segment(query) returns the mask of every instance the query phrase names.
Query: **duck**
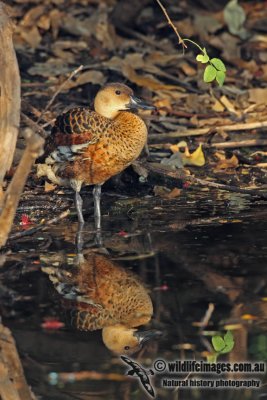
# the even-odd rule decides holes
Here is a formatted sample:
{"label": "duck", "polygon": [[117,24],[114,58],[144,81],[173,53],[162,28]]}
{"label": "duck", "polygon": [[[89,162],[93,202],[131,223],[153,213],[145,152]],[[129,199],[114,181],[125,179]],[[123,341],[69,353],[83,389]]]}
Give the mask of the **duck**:
{"label": "duck", "polygon": [[83,224],[84,220],[82,208],[83,203],[80,192],[83,185],[94,185],[93,193],[94,201],[94,213],[96,230],[101,230],[101,211],[100,207],[101,193],[101,188],[104,182],[121,172],[138,158],[147,141],[148,132],[146,124],[140,116],[133,112],[139,109],[146,110],[155,110],[154,106],[135,96],[132,89],[125,84],[116,82],[107,84],[98,91],[94,100],[94,111],[87,107],[74,108],[58,116],[50,134],[45,143],[43,155],[37,161],[37,177],[46,176],[53,184],[70,187],[75,191],[75,203],[79,224]]}
{"label": "duck", "polygon": [[[79,330],[87,331],[102,330],[102,337],[104,345],[112,352],[116,354],[135,354],[147,341],[161,336],[161,332],[155,329],[139,330],[138,327],[148,324],[152,318],[153,310],[153,305],[147,289],[137,275],[115,263],[110,257],[95,250],[90,249],[75,257],[72,263],[57,255],[53,258],[45,256],[40,261],[47,264],[41,268],[49,277],[61,299],[61,303],[69,320],[69,324]],[[55,263],[59,266],[54,267]]]}

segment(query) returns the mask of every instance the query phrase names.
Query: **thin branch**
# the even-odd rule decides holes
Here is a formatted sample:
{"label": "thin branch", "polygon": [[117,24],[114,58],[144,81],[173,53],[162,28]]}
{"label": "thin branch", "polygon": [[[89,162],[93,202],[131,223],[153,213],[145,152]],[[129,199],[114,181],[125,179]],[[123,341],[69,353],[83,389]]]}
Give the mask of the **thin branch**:
{"label": "thin branch", "polygon": [[161,0],[156,0],[159,5],[161,8],[169,24],[173,29],[178,39],[178,43],[182,45],[184,47],[182,48],[187,48],[187,46],[184,42],[184,41],[181,37],[177,29],[171,20],[166,10],[166,9],[160,1]]}
{"label": "thin branch", "polygon": [[161,43],[159,43],[155,40],[151,39],[151,38],[133,30],[129,28],[121,25],[119,29],[127,34],[131,35],[131,36],[143,41],[144,43],[148,44],[153,47],[155,47],[155,48],[165,52],[166,50],[166,45],[164,45]]}
{"label": "thin branch", "polygon": [[210,145],[209,145],[205,147],[210,147],[220,149],[234,148],[245,147],[263,146],[267,146],[267,139],[251,139],[249,140],[233,141],[218,143],[213,143]]}
{"label": "thin branch", "polygon": [[[153,134],[149,134],[149,138],[152,139],[157,139],[176,138],[188,136],[198,136],[206,134],[208,134],[215,129],[214,127],[211,127],[207,128],[186,129],[182,129],[179,131],[175,131],[167,133]],[[228,125],[216,126],[216,129],[219,129],[226,132],[247,130],[258,129],[266,128],[267,126],[267,121],[264,121],[260,122],[244,123]]]}
{"label": "thin branch", "polygon": [[21,116],[23,121],[35,132],[39,134],[41,137],[45,139],[48,135],[46,131],[39,125],[25,114],[22,112],[21,111]]}
{"label": "thin branch", "polygon": [[40,115],[36,123],[38,124],[42,118],[45,113],[46,113],[53,103],[55,99],[58,95],[63,89],[66,84],[78,73],[83,69],[83,65],[80,65],[78,68],[71,72],[71,73],[67,79],[60,85],[52,97],[47,104],[45,108]]}
{"label": "thin branch", "polygon": [[68,209],[64,211],[57,216],[47,221],[25,231],[19,232],[16,233],[10,236],[9,240],[13,240],[26,236],[30,236],[36,233],[36,232],[45,230],[48,226],[56,223],[65,218],[70,214],[70,210]]}

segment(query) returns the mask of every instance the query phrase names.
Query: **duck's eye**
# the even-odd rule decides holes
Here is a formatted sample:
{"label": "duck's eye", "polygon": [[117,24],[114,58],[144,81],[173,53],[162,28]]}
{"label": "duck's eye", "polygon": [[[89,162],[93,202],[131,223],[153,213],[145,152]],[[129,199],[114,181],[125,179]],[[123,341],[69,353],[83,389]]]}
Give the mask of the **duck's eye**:
{"label": "duck's eye", "polygon": [[130,346],[126,346],[125,345],[124,350],[126,350],[126,351],[130,349]]}
{"label": "duck's eye", "polygon": [[115,93],[116,95],[120,95],[121,93],[121,91],[120,90],[116,90]]}

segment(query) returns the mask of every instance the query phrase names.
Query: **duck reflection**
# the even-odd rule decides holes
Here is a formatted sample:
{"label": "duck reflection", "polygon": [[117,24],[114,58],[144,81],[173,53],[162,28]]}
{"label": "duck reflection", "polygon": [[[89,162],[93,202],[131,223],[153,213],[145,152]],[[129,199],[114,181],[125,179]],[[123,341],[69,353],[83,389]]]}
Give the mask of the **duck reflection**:
{"label": "duck reflection", "polygon": [[137,327],[147,324],[151,319],[153,311],[152,301],[144,285],[135,274],[119,266],[106,255],[102,254],[98,251],[89,250],[77,256],[66,260],[66,256],[62,255],[42,259],[47,264],[56,266],[48,266],[41,268],[49,277],[62,299],[63,308],[70,310],[71,324],[79,330],[91,331],[101,329],[103,341],[107,348],[118,354],[132,354],[139,350],[146,341],[159,336],[159,332],[155,330],[139,331]]}

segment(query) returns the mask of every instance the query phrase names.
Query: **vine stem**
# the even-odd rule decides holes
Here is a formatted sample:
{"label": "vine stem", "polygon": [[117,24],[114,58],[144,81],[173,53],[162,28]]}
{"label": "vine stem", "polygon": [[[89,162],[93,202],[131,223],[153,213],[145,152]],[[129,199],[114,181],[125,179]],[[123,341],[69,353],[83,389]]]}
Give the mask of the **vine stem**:
{"label": "vine stem", "polygon": [[184,42],[187,41],[191,43],[197,47],[203,54],[204,52],[205,51],[201,48],[202,47],[197,44],[197,43],[190,39],[186,38],[181,40]]}
{"label": "vine stem", "polygon": [[187,46],[182,38],[179,33],[177,29],[171,20],[168,14],[166,9],[163,5],[160,0],[156,0],[159,5],[161,8],[170,26],[171,26],[175,33],[178,39],[178,43],[182,45],[184,47],[182,48],[187,48]]}

